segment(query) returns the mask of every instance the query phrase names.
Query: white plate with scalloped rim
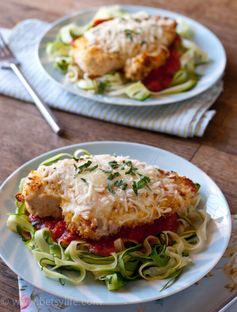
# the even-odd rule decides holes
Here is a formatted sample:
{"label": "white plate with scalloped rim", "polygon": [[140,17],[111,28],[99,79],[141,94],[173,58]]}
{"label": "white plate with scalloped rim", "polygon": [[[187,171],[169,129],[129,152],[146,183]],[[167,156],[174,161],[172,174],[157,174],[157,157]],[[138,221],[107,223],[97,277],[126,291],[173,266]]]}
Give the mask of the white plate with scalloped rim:
{"label": "white plate with scalloped rim", "polygon": [[44,34],[40,42],[38,50],[38,55],[39,61],[47,75],[58,83],[62,87],[68,91],[83,97],[100,102],[113,105],[136,106],[148,106],[161,105],[175,103],[189,99],[203,92],[208,89],[218,81],[223,75],[226,64],[226,54],[222,44],[215,34],[207,28],[194,20],[177,13],[161,9],[143,6],[127,5],[121,5],[121,8],[129,13],[133,13],[139,11],[145,11],[152,15],[160,15],[169,17],[178,20],[182,20],[186,21],[194,33],[194,40],[202,49],[208,53],[210,61],[207,65],[199,66],[199,69],[203,74],[197,85],[189,91],[177,94],[164,96],[157,98],[149,98],[143,102],[128,98],[124,96],[114,97],[91,93],[80,89],[75,84],[67,83],[65,80],[65,76],[56,69],[50,61],[46,53],[46,44],[54,40],[60,28],[66,24],[75,23],[79,25],[84,25],[90,21],[98,9],[100,7],[84,10],[70,16],[64,17],[53,23],[49,30]]}
{"label": "white plate with scalloped rim", "polygon": [[[0,205],[1,209],[0,216],[0,253],[2,258],[6,263],[14,272],[33,285],[47,292],[70,300],[83,302],[92,304],[113,305],[129,304],[150,301],[166,297],[176,293],[190,286],[199,280],[209,272],[217,263],[223,254],[226,248],[230,237],[231,229],[231,220],[229,208],[224,196],[221,191],[211,178],[206,175],[203,171],[183,158],[164,150],[151,146],[134,143],[122,142],[104,142],[102,141],[85,143],[63,147],[46,153],[39,156],[28,162],[11,174],[1,187],[0,192]],[[180,175],[185,175],[201,185],[201,191],[202,205],[205,205],[207,212],[211,215],[212,220],[208,228],[208,233],[209,241],[206,249],[196,255],[192,255],[193,259],[193,265],[189,267],[173,285],[167,289],[160,291],[166,281],[149,281],[139,280],[128,283],[122,290],[115,292],[108,291],[104,284],[95,281],[91,278],[87,278],[81,285],[77,286],[67,284],[63,286],[57,281],[49,279],[44,276],[29,250],[25,246],[19,236],[8,229],[6,225],[7,214],[15,211],[15,195],[18,189],[20,179],[28,174],[30,170],[35,169],[44,160],[60,152],[67,152],[71,153],[79,148],[84,148],[95,154],[114,153],[118,155],[129,156],[159,167],[164,169],[177,171]]]}

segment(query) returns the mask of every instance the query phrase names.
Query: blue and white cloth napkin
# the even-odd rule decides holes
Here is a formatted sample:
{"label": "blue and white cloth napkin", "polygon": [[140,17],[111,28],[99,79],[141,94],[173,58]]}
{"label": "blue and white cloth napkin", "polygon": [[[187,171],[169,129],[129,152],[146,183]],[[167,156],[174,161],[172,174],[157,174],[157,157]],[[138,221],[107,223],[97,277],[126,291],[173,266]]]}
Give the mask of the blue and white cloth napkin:
{"label": "blue and white cloth napkin", "polygon": [[[40,66],[37,56],[37,47],[39,40],[44,32],[50,27],[50,24],[39,20],[27,20],[22,22],[10,31],[2,29],[2,33],[6,36],[9,35],[9,42],[10,46],[17,58],[21,63],[23,71],[42,99],[52,107],[69,112],[110,122],[129,126],[144,129],[176,135],[182,137],[191,137],[203,135],[208,124],[216,112],[209,109],[219,96],[223,88],[222,81],[220,81],[208,90],[197,97],[175,104],[156,107],[124,107],[111,105],[100,103],[74,95],[63,90],[53,81],[49,79]],[[0,69],[0,93],[26,101],[32,101],[22,85],[10,70],[4,70]]]}

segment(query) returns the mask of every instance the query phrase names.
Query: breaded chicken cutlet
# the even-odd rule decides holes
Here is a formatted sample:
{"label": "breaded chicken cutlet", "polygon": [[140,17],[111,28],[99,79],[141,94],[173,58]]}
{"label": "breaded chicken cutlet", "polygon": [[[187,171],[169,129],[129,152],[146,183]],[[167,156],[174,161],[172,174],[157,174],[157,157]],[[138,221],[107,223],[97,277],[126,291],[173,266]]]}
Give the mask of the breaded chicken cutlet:
{"label": "breaded chicken cutlet", "polygon": [[172,171],[165,171],[137,160],[132,160],[127,157],[104,155],[97,155],[93,156],[84,156],[79,159],[65,159],[48,166],[41,165],[38,169],[29,173],[24,182],[22,192],[17,194],[17,200],[25,201],[28,212],[41,218],[46,217],[60,218],[64,219],[70,231],[78,234],[83,238],[96,240],[106,236],[116,234],[123,226],[132,228],[140,225],[149,224],[163,216],[174,214],[184,214],[190,208],[196,206],[199,200],[198,189],[192,181]]}
{"label": "breaded chicken cutlet", "polygon": [[128,16],[119,17],[106,21],[99,25],[85,32],[84,35],[75,40],[72,46],[73,48],[72,53],[75,63],[77,63],[84,73],[90,77],[98,77],[115,70],[123,70],[127,79],[134,80],[142,80],[153,69],[158,67],[164,64],[169,56],[169,47],[174,41],[177,35],[176,30],[176,21],[171,19],[158,16],[149,16],[147,13],[141,13],[132,14]]}

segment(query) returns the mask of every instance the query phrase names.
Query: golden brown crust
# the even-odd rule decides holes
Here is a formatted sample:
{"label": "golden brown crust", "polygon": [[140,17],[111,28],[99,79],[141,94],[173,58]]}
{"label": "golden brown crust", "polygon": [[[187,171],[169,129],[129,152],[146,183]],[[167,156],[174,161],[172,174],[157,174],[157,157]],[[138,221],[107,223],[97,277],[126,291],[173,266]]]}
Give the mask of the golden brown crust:
{"label": "golden brown crust", "polygon": [[24,195],[20,192],[18,192],[15,196],[15,197],[18,202],[22,203],[26,200],[25,199]]}
{"label": "golden brown crust", "polygon": [[42,185],[42,181],[40,177],[38,175],[34,175],[34,172],[33,174],[28,176],[28,182],[27,180],[26,184],[29,188],[29,191],[35,191],[40,189]]}
{"label": "golden brown crust", "polygon": [[56,193],[58,192],[52,193],[53,192],[48,193],[45,189],[47,183],[43,181],[41,176],[36,171],[32,171],[26,179],[24,184],[22,193],[18,193],[16,196],[21,200],[24,200],[26,204],[26,210],[31,214],[38,216],[42,218],[52,216],[57,219],[62,217],[61,208],[60,209],[61,199],[60,195]]}
{"label": "golden brown crust", "polygon": [[151,70],[160,66],[164,64],[169,56],[169,52],[166,48],[160,47],[157,51],[153,53],[149,53],[145,52],[142,54],[140,54],[133,58],[127,60],[124,69],[125,73],[125,77],[133,81],[142,80],[149,74]]}
{"label": "golden brown crust", "polygon": [[119,69],[123,66],[124,62],[119,53],[108,53],[104,51],[104,50],[97,46],[91,46],[88,41],[85,37],[81,37],[76,39],[73,44],[73,48],[74,48],[72,53],[75,63],[79,64],[80,68],[92,78],[103,75],[113,70]]}

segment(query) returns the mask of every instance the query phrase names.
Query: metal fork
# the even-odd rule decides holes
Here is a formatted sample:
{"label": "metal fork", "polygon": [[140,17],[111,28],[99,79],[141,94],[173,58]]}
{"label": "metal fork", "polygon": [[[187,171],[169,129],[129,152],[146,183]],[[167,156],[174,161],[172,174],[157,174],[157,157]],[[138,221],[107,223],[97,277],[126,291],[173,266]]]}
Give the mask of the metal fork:
{"label": "metal fork", "polygon": [[1,31],[0,34],[0,67],[4,69],[12,69],[12,70],[16,75],[22,83],[25,88],[33,99],[36,106],[48,124],[55,133],[59,135],[63,132],[63,130],[56,118],[53,114],[52,112],[47,105],[43,102],[27,80],[20,68],[20,64],[19,63],[12,52],[2,36]]}

